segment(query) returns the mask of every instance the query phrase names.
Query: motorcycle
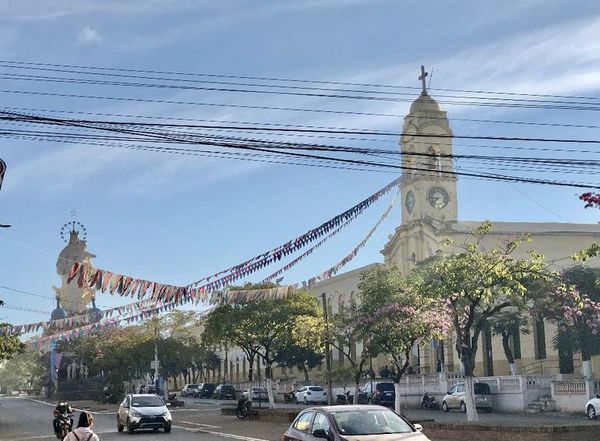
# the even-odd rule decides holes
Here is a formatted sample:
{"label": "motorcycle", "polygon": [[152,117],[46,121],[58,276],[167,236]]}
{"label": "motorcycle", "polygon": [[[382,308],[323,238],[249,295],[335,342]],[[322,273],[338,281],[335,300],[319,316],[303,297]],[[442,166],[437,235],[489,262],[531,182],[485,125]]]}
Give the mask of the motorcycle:
{"label": "motorcycle", "polygon": [[58,439],[62,441],[68,434],[72,428],[72,419],[71,414],[65,411],[61,413],[55,410],[54,413],[56,417],[57,421],[57,428],[56,435]]}
{"label": "motorcycle", "polygon": [[352,404],[353,402],[353,395],[350,394],[350,391],[346,391],[345,393],[336,395],[336,403],[339,405]]}
{"label": "motorcycle", "polygon": [[236,417],[240,419],[245,419],[250,416],[251,412],[252,402],[247,398],[246,394],[242,394],[238,402],[235,412]]}
{"label": "motorcycle", "polygon": [[434,396],[428,394],[428,392],[425,392],[425,393],[422,400],[422,408],[425,409],[438,410],[439,406]]}

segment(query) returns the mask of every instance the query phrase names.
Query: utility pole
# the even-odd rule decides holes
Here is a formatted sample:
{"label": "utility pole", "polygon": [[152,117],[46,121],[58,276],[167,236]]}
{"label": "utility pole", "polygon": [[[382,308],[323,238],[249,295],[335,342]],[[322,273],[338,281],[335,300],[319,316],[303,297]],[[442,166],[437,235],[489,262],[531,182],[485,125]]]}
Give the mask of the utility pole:
{"label": "utility pole", "polygon": [[327,384],[328,404],[333,405],[332,398],[331,368],[330,348],[329,343],[328,315],[328,309],[326,293],[322,293],[323,317],[324,315],[325,329],[326,335],[325,342],[325,346],[326,380]]}

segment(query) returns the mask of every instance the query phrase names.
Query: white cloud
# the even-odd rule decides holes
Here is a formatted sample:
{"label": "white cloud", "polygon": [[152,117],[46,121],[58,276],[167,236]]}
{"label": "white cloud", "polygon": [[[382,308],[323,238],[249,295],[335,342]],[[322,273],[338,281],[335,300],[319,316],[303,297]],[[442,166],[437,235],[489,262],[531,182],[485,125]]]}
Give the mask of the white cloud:
{"label": "white cloud", "polygon": [[102,42],[102,37],[98,31],[90,26],[86,24],[81,30],[77,37],[76,42],[79,44],[94,44]]}

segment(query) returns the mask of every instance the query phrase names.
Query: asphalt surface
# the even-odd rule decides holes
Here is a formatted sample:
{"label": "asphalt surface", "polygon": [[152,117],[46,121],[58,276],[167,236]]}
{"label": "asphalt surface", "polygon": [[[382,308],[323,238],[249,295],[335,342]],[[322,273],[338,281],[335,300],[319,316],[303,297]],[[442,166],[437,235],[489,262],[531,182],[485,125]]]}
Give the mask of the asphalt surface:
{"label": "asphalt surface", "polygon": [[[172,409],[173,421],[173,427],[171,433],[147,431],[140,431],[132,435],[125,433],[118,433],[116,427],[116,408],[108,410],[94,412],[94,432],[98,434],[101,440],[127,440],[131,436],[136,440],[143,440],[156,441],[160,440],[181,441],[185,440],[220,441],[234,440],[245,441],[279,440],[287,425],[276,425],[266,432],[267,437],[256,436],[250,437],[245,433],[249,432],[261,434],[260,428],[254,428],[254,422],[239,420],[232,416],[224,420],[224,416],[220,415],[220,409],[213,405],[199,404],[180,409]],[[54,405],[46,403],[30,398],[0,398],[0,441],[51,441],[57,438],[53,435],[52,420],[52,412]],[[80,413],[75,409],[75,424]]]}

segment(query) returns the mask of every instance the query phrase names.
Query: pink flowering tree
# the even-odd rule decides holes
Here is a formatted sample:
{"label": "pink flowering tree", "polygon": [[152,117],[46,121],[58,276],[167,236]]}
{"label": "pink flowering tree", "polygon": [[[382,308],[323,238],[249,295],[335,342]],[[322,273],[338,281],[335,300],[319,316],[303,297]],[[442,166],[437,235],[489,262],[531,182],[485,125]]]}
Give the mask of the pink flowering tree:
{"label": "pink flowering tree", "polygon": [[585,379],[592,379],[591,355],[598,350],[600,339],[600,302],[592,300],[588,295],[583,293],[574,285],[560,285],[553,294],[542,299],[539,306],[543,315],[557,325],[561,334],[569,337],[569,342],[574,349],[581,351],[582,365],[582,373]]}
{"label": "pink flowering tree", "polygon": [[487,249],[483,246],[485,237],[492,229],[491,223],[485,222],[472,233],[474,239],[458,246],[448,242],[450,254],[442,253],[419,266],[413,273],[415,282],[423,296],[428,296],[445,302],[449,309],[455,338],[455,345],[465,377],[465,401],[468,421],[478,421],[474,400],[473,381],[478,344],[481,332],[495,315],[510,308],[521,308],[530,300],[527,286],[531,281],[548,279],[552,276],[547,272],[542,255],[529,251],[529,258],[517,258],[513,255],[525,238],[515,238],[499,243],[497,247]]}
{"label": "pink flowering tree", "polygon": [[363,325],[365,314],[356,304],[351,303],[332,316],[329,324],[326,330],[326,334],[330,345],[339,351],[343,356],[344,360],[348,365],[348,373],[352,378],[354,386],[354,404],[358,404],[359,389],[360,381],[364,368],[371,356],[375,356],[371,348],[369,330]]}
{"label": "pink flowering tree", "polygon": [[412,349],[421,342],[443,338],[451,327],[450,314],[444,302],[422,296],[407,283],[396,266],[378,267],[364,274],[359,284],[362,314],[359,320],[359,326],[369,334],[371,352],[386,355],[394,366],[394,374],[392,378],[395,384],[395,410],[400,413],[401,397],[399,382],[410,366]]}

